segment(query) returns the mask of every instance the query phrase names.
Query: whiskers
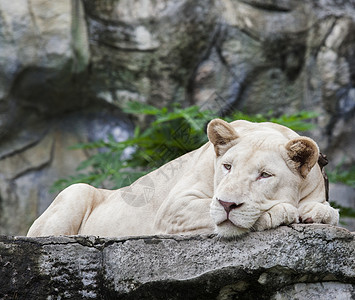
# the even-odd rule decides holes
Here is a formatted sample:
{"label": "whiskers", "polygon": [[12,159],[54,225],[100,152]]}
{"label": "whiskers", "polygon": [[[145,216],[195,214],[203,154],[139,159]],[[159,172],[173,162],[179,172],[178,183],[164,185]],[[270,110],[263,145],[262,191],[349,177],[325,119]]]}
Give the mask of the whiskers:
{"label": "whiskers", "polygon": [[261,214],[260,210],[254,207],[249,207],[251,208],[241,210],[230,214],[230,219],[233,220],[231,221],[236,220],[239,225],[244,228],[249,228],[254,225],[257,220],[260,216]]}
{"label": "whiskers", "polygon": [[256,223],[254,223],[252,227],[251,225],[250,231],[253,232],[254,232],[258,231],[256,227]]}

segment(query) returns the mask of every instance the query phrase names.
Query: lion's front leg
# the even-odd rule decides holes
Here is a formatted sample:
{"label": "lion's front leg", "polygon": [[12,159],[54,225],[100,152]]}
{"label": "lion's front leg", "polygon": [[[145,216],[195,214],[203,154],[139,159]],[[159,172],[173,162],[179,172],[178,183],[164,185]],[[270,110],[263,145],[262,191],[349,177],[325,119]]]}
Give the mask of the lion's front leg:
{"label": "lion's front leg", "polygon": [[299,213],[301,222],[308,223],[321,223],[326,224],[337,225],[339,221],[339,212],[335,209],[330,206],[328,202],[321,203],[317,202],[306,202],[308,203],[301,204],[299,208]]}
{"label": "lion's front leg", "polygon": [[263,213],[257,221],[255,225],[253,226],[255,230],[260,231],[277,227],[281,225],[288,225],[294,223],[298,223],[299,217],[298,209],[292,205],[287,203],[281,203],[274,206],[270,209]]}

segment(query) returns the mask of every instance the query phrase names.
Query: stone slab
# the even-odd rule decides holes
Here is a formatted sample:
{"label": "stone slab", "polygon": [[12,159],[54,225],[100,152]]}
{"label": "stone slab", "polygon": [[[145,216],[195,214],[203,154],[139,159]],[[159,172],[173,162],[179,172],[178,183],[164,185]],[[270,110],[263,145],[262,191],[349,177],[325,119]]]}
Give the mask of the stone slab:
{"label": "stone slab", "polygon": [[273,230],[251,233],[234,240],[224,240],[214,235],[204,236],[159,236],[131,237],[106,239],[90,236],[55,237],[37,238],[15,237],[0,236],[0,299],[152,299],[299,299],[354,299],[355,283],[355,235],[345,229],[326,225],[299,225],[283,226]]}

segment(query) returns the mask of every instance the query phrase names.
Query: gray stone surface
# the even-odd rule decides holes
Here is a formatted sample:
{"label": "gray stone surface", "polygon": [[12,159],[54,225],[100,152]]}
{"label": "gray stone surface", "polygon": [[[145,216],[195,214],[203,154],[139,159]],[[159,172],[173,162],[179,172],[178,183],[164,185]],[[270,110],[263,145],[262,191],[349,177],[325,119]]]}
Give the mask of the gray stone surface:
{"label": "gray stone surface", "polygon": [[289,227],[280,227],[274,230],[251,233],[235,240],[227,241],[214,236],[154,236],[127,238],[103,239],[95,237],[52,237],[44,238],[0,237],[0,299],[151,299],[355,299],[355,235],[344,229],[325,225],[308,225],[302,224]]}
{"label": "gray stone surface", "polygon": [[25,235],[33,222],[50,204],[58,192],[50,192],[50,187],[56,179],[66,177],[74,174],[78,164],[90,155],[89,150],[70,150],[70,147],[76,144],[95,140],[112,135],[117,140],[125,140],[133,130],[132,125],[126,117],[119,113],[106,111],[101,109],[100,111],[74,112],[58,119],[54,119],[28,131],[32,139],[27,139],[20,135],[18,139],[19,142],[15,148],[13,143],[5,143],[2,148],[3,152],[0,163],[0,234],[11,235]]}

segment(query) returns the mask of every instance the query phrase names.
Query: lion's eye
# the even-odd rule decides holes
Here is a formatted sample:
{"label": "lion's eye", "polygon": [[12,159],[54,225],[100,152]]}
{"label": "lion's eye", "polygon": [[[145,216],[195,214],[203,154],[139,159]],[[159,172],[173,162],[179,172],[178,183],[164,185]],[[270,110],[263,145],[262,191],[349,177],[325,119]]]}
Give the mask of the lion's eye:
{"label": "lion's eye", "polygon": [[266,172],[263,172],[259,175],[258,179],[268,178],[274,175],[271,174]]}
{"label": "lion's eye", "polygon": [[223,164],[223,166],[226,170],[230,171],[232,166],[229,164]]}

